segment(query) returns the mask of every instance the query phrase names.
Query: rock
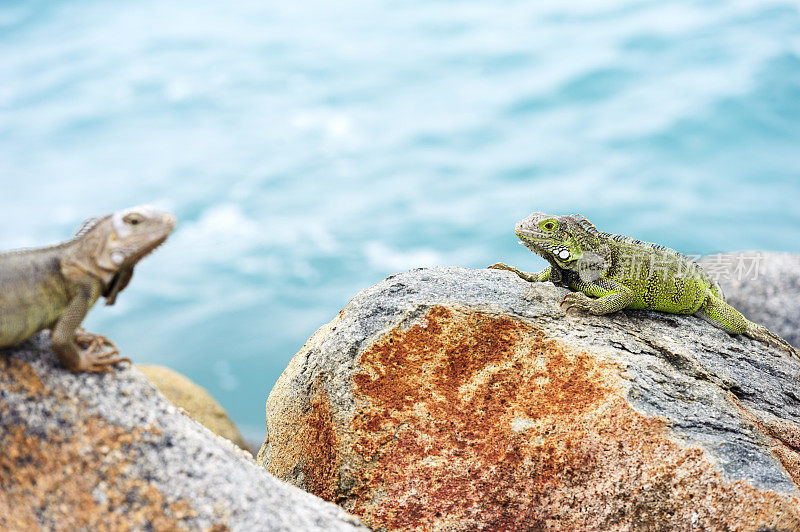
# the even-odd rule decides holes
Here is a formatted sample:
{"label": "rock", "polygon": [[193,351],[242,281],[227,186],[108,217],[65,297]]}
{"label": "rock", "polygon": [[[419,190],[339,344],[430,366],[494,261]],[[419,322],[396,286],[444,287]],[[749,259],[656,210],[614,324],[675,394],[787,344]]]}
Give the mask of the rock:
{"label": "rock", "polygon": [[109,374],[70,373],[61,366],[50,349],[48,333],[43,333],[16,347],[0,351],[0,530],[262,530],[363,530],[356,519],[336,507],[265,474],[246,453],[179,412],[134,367],[119,365]]}
{"label": "rock", "polygon": [[248,446],[235,425],[222,407],[206,390],[183,375],[167,367],[156,365],[137,365],[137,367],[158,390],[174,405],[185,410],[187,415],[200,423],[216,434],[231,441],[244,450],[248,450]]}
{"label": "rock", "polygon": [[720,284],[726,296],[726,300],[749,319],[774,331],[794,346],[800,348],[800,254],[754,251],[745,251],[737,253],[714,255],[703,258],[700,263]]}
{"label": "rock", "polygon": [[566,316],[558,304],[567,290],[548,283],[529,284],[506,271],[435,268],[400,273],[358,294],[334,320],[320,329],[293,358],[266,400],[268,433],[257,462],[273,474],[341,506],[374,528],[451,530],[528,529],[569,530],[800,529],[800,360],[748,338],[734,337],[697,318],[631,310],[608,316]]}

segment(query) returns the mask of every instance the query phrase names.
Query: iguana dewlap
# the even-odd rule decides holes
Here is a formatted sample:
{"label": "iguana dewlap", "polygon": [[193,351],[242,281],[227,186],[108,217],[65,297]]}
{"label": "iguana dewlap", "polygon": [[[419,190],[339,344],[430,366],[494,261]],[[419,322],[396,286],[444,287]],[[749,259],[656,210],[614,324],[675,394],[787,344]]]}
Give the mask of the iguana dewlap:
{"label": "iguana dewlap", "polygon": [[695,261],[669,248],[623,236],[602,232],[581,215],[558,216],[541,213],[534,213],[516,224],[516,234],[524,245],[549,262],[550,266],[537,273],[524,272],[502,263],[495,264],[490,268],[510,270],[530,282],[552,281],[576,291],[565,296],[561,306],[566,310],[577,309],[596,315],[608,314],[624,309],[647,309],[679,314],[693,314],[730,333],[742,334],[797,355],[797,350],[776,334],[762,326],[748,320],[725,301],[721,288]]}
{"label": "iguana dewlap", "polygon": [[[176,216],[147,206],[139,206],[115,212],[107,216],[87,220],[70,240],[53,246],[0,253],[0,348],[17,344],[41,330],[50,329],[52,347],[62,363],[72,371],[105,371],[111,365],[124,360],[109,341],[101,336],[88,333],[79,328],[88,311],[101,296],[106,298],[106,304],[111,305],[130,281],[136,263],[162,244],[176,226]],[[104,346],[111,346],[113,351],[103,351]]]}

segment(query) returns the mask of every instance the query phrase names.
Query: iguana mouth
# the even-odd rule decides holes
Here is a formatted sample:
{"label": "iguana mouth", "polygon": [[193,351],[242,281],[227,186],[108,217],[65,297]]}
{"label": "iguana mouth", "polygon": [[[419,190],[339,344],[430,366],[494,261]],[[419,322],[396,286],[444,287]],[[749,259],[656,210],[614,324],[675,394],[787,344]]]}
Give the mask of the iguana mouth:
{"label": "iguana mouth", "polygon": [[516,234],[520,240],[520,243],[536,253],[540,253],[548,250],[542,245],[547,242],[547,238],[537,234],[525,231],[516,231]]}
{"label": "iguana mouth", "polygon": [[528,242],[538,242],[543,241],[548,238],[540,233],[524,230],[519,230],[515,231],[516,234],[520,240]]}

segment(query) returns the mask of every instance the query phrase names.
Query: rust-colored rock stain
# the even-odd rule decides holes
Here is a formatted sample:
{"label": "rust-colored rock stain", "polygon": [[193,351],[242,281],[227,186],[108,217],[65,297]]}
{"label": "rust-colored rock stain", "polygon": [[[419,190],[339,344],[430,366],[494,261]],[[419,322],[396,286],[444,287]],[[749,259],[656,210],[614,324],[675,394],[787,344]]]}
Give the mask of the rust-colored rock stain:
{"label": "rust-colored rock stain", "polygon": [[[304,406],[298,418],[294,418],[279,429],[271,428],[267,440],[258,455],[257,461],[265,466],[268,472],[279,478],[301,484],[305,490],[328,501],[337,501],[339,497],[337,486],[339,482],[338,470],[340,462],[339,454],[340,446],[327,393],[318,379],[309,389],[308,404]],[[274,448],[268,461],[264,454],[268,446]]]}
{"label": "rust-colored rock stain", "polygon": [[0,355],[0,375],[2,379],[3,390],[7,392],[22,394],[29,397],[37,396],[46,393],[43,384],[34,370],[27,364],[20,360]]}
{"label": "rust-colored rock stain", "polygon": [[[362,371],[354,376],[356,398],[363,402],[347,433],[339,438],[364,460],[364,468],[349,481],[348,492],[339,492],[340,504],[373,527],[427,530],[559,530],[621,529],[670,530],[680,529],[749,530],[761,526],[800,531],[797,498],[787,499],[775,493],[759,491],[742,482],[725,483],[701,449],[680,447],[671,437],[663,421],[637,414],[626,401],[618,367],[549,339],[533,327],[513,318],[434,307],[410,328],[393,330],[362,354],[359,361]],[[323,470],[318,479],[308,478],[317,473],[307,469],[305,482],[330,501],[337,497],[328,490],[338,482],[335,469]],[[324,426],[330,414],[322,407],[320,422]],[[321,428],[322,439],[337,439],[327,433],[329,426]]]}
{"label": "rust-colored rock stain", "polygon": [[316,395],[312,398],[311,409],[307,422],[308,430],[305,435],[302,447],[304,456],[304,477],[306,481],[306,490],[326,500],[332,501],[336,499],[338,471],[338,444],[327,395],[322,388],[318,386]]}
{"label": "rust-colored rock stain", "polygon": [[[22,425],[6,424],[0,436],[0,530],[21,531],[46,529],[115,531],[138,530],[172,530],[189,528],[181,521],[196,515],[187,500],[171,500],[155,487],[142,479],[126,475],[131,463],[129,456],[135,444],[143,442],[156,444],[161,438],[157,433],[143,428],[129,431],[97,417],[88,417],[79,431],[49,431],[45,434],[29,434]],[[5,391],[26,395],[30,400],[45,392],[41,382],[29,364],[0,355],[0,388]],[[0,401],[0,415],[8,412]]]}

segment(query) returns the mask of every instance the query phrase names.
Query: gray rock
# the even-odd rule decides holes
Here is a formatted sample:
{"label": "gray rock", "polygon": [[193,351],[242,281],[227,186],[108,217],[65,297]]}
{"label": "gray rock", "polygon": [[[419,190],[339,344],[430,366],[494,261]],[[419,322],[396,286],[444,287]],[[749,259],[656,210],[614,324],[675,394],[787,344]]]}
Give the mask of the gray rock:
{"label": "gray rock", "polygon": [[644,311],[626,311],[606,316],[566,316],[558,305],[567,290],[548,283],[529,284],[506,271],[440,268],[415,270],[393,276],[357,294],[332,322],[322,327],[294,357],[267,399],[268,435],[257,462],[278,477],[342,505],[372,527],[472,529],[527,526],[549,528],[634,526],[664,528],[799,528],[800,444],[800,361],[762,343],[726,333],[697,318]]}
{"label": "gray rock", "polygon": [[737,253],[713,255],[704,258],[699,262],[721,284],[727,301],[749,319],[772,330],[796,347],[800,347],[800,254],[756,251],[745,251]]}
{"label": "gray rock", "polygon": [[272,477],[256,466],[250,455],[175,409],[136,368],[119,365],[109,374],[70,373],[63,368],[50,350],[48,333],[42,333],[17,347],[0,350],[0,485],[0,530],[21,530],[43,528],[49,530],[97,529],[284,530],[351,530],[364,529],[356,519],[334,506]]}
{"label": "gray rock", "polygon": [[191,418],[197,421],[216,434],[229,440],[244,450],[250,450],[237,428],[221,405],[203,388],[185,376],[170,368],[159,365],[139,365],[135,366],[172,404],[181,409]]}

